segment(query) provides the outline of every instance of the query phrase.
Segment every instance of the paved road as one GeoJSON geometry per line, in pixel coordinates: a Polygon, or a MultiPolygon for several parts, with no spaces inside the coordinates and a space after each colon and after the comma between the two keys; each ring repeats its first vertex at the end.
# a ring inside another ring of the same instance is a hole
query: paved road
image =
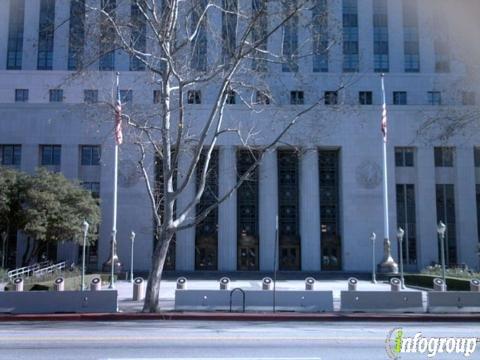
{"type": "MultiPolygon", "coordinates": [[[[253,359],[272,360],[369,359],[388,359],[385,349],[385,342],[388,332],[395,327],[402,327],[406,335],[413,336],[418,332],[422,332],[424,336],[433,336],[480,337],[480,324],[444,324],[440,323],[418,324],[324,322],[313,323],[208,322],[171,321],[130,321],[126,322],[69,322],[0,323],[0,359],[16,360],[29,359],[47,359],[52,360],[87,359],[136,359],[167,359],[188,360],[195,359],[236,360],[253,359]]],[[[402,356],[402,359],[427,359],[427,355],[421,356],[417,354],[413,356],[402,356]]],[[[444,354],[441,359],[466,359],[462,356],[444,354]]],[[[480,359],[480,343],[479,347],[470,359],[480,359]]]]}

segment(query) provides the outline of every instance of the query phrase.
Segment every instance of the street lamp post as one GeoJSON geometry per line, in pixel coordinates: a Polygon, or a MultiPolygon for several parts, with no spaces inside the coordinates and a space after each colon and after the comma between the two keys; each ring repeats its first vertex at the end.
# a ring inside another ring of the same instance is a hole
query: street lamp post
{"type": "Polygon", "coordinates": [[[372,283],[376,284],[376,269],[375,250],[375,244],[376,236],[375,232],[372,232],[370,236],[370,239],[372,243],[372,283]]]}
{"type": "Polygon", "coordinates": [[[131,252],[130,271],[130,282],[133,283],[133,270],[134,252],[134,245],[135,237],[136,235],[134,231],[131,231],[131,237],[130,235],[131,245],[131,252]]]}
{"type": "Polygon", "coordinates": [[[400,226],[397,231],[397,237],[399,245],[399,260],[400,272],[401,288],[404,289],[405,287],[404,281],[403,262],[403,243],[404,231],[400,226]]]}
{"type": "Polygon", "coordinates": [[[445,238],[446,226],[442,221],[439,221],[437,228],[437,232],[439,236],[440,244],[441,257],[442,273],[442,277],[445,288],[446,286],[446,278],[445,257],[445,246],[444,242],[445,238]]]}
{"type": "Polygon", "coordinates": [[[84,291],[85,289],[85,266],[86,248],[86,244],[89,226],[89,224],[85,219],[82,224],[83,236],[83,241],[82,260],[82,265],[81,284],[81,290],[84,291]]]}

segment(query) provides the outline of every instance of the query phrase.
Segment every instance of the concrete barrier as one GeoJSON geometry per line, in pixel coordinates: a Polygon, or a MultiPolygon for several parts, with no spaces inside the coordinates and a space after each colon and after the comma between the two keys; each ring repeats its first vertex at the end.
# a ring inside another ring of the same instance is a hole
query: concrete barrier
{"type": "Polygon", "coordinates": [[[480,292],[458,291],[437,292],[433,291],[434,292],[428,292],[428,312],[435,313],[480,313],[480,292]]]}
{"type": "Polygon", "coordinates": [[[414,312],[424,312],[421,292],[411,291],[341,291],[341,311],[352,312],[395,312],[399,313],[414,312]]]}
{"type": "MultiPolygon", "coordinates": [[[[283,290],[275,292],[275,300],[276,310],[281,311],[322,312],[333,311],[333,295],[332,291],[287,291],[283,290]]],[[[229,311],[230,307],[230,291],[220,290],[176,290],[175,297],[175,310],[182,311],[229,311]]],[[[245,307],[247,311],[273,311],[274,292],[262,290],[244,290],[245,296],[245,307]]],[[[232,295],[232,309],[237,309],[242,307],[242,295],[239,291],[232,295]]]]}
{"type": "Polygon", "coordinates": [[[58,313],[112,313],[117,312],[117,290],[109,290],[107,291],[40,291],[18,292],[10,291],[0,293],[0,313],[25,314],[58,313]]]}

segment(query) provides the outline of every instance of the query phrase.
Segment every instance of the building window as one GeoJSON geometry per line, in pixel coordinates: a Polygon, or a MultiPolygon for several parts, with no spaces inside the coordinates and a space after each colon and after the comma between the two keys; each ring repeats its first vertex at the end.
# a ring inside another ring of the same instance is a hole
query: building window
{"type": "Polygon", "coordinates": [[[441,92],[439,91],[429,91],[427,95],[428,95],[428,104],[431,105],[441,105],[441,92]]]}
{"type": "MultiPolygon", "coordinates": [[[[107,16],[102,13],[100,17],[101,18],[100,29],[100,42],[99,46],[100,50],[99,70],[104,71],[110,71],[114,70],[115,66],[115,41],[116,37],[114,28],[107,16]]],[[[115,21],[116,0],[101,0],[101,6],[104,11],[115,21]]]]}
{"type": "Polygon", "coordinates": [[[222,51],[224,64],[230,63],[231,58],[235,55],[236,47],[236,43],[237,19],[238,5],[237,0],[223,0],[222,23],[222,51]]]}
{"type": "Polygon", "coordinates": [[[122,104],[131,104],[133,101],[133,91],[131,90],[120,90],[120,97],[122,104]]]}
{"type": "Polygon", "coordinates": [[[188,90],[187,95],[187,103],[190,104],[201,104],[201,91],[199,90],[188,90]]]}
{"type": "Polygon", "coordinates": [[[236,104],[236,92],[233,90],[227,90],[226,99],[226,104],[233,105],[231,104],[236,104]]]}
{"type": "Polygon", "coordinates": [[[402,0],[403,10],[403,19],[404,41],[405,72],[420,72],[419,47],[419,38],[418,15],[417,0],[402,0]]]}
{"type": "Polygon", "coordinates": [[[49,101],[52,102],[63,102],[63,90],[61,89],[50,89],[49,92],[49,101]]]}
{"type": "MultiPolygon", "coordinates": [[[[142,0],[144,1],[132,2],[131,7],[131,25],[132,23],[131,32],[131,46],[137,51],[144,53],[146,52],[146,23],[144,15],[142,13],[142,9],[146,12],[146,1],[142,0]]],[[[145,70],[145,65],[143,61],[145,59],[140,55],[130,55],[130,71],[141,71],[145,70]]]]}
{"type": "Polygon", "coordinates": [[[258,71],[267,71],[266,53],[267,47],[268,30],[267,7],[267,0],[252,0],[252,19],[255,19],[254,23],[252,27],[252,43],[255,44],[256,51],[251,55],[253,56],[252,63],[252,69],[258,71]]]}
{"type": "Polygon", "coordinates": [[[28,102],[29,98],[29,90],[27,89],[15,89],[15,102],[28,102]]]}
{"type": "Polygon", "coordinates": [[[9,16],[8,41],[7,48],[7,70],[18,70],[22,69],[23,40],[24,28],[24,22],[25,0],[17,0],[15,1],[10,1],[9,16]]]}
{"type": "Polygon", "coordinates": [[[88,104],[91,104],[98,103],[98,90],[84,90],[84,102],[88,104]]]}
{"type": "Polygon", "coordinates": [[[84,166],[96,166],[100,165],[100,161],[101,149],[99,145],[82,145],[81,148],[81,165],[84,166]]]}
{"type": "Polygon", "coordinates": [[[337,105],[338,103],[338,92],[336,91],[325,91],[324,96],[324,101],[325,105],[337,105]]]}
{"type": "Polygon", "coordinates": [[[462,92],[462,104],[466,106],[471,106],[476,104],[476,93],[471,91],[466,91],[462,92]]]}
{"type": "Polygon", "coordinates": [[[85,40],[85,0],[71,0],[70,15],[69,39],[68,60],[68,70],[76,70],[81,69],[83,60],[85,40]]]}
{"type": "Polygon", "coordinates": [[[207,0],[193,0],[193,7],[191,15],[191,23],[190,30],[191,34],[196,33],[196,36],[192,39],[191,52],[192,50],[191,66],[194,70],[201,71],[206,71],[207,67],[207,46],[208,42],[207,33],[207,15],[204,13],[207,6],[207,0]]]}
{"type": "Polygon", "coordinates": [[[434,43],[435,61],[435,71],[438,73],[445,73],[450,71],[450,63],[449,46],[447,41],[443,39],[435,39],[434,43]]]}
{"type": "Polygon", "coordinates": [[[21,162],[21,145],[0,145],[1,165],[10,166],[20,166],[21,162]]]}
{"type": "Polygon", "coordinates": [[[98,182],[82,182],[81,185],[84,189],[90,192],[93,198],[98,199],[100,198],[100,183],[98,182]]]}
{"type": "Polygon", "coordinates": [[[54,21],[55,17],[55,0],[41,0],[40,5],[39,33],[38,42],[38,57],[37,70],[52,70],[53,62],[54,39],[55,25],[54,21]]]}
{"type": "Polygon", "coordinates": [[[395,150],[395,166],[398,167],[414,167],[414,157],[415,149],[411,147],[396,147],[395,150]]]}
{"type": "Polygon", "coordinates": [[[41,154],[41,165],[44,166],[59,166],[61,162],[61,146],[59,145],[42,145],[40,146],[41,154]]]}
{"type": "Polygon", "coordinates": [[[373,0],[373,18],[374,40],[374,68],[375,72],[389,72],[389,53],[388,30],[388,13],[387,0],[373,0]]]}
{"type": "Polygon", "coordinates": [[[474,147],[474,163],[475,167],[480,167],[480,147],[474,147]]]}
{"type": "Polygon", "coordinates": [[[155,104],[159,104],[161,100],[161,94],[162,94],[161,90],[153,90],[153,103],[155,104]]]}
{"type": "Polygon", "coordinates": [[[269,94],[267,92],[259,90],[257,90],[256,93],[256,104],[265,105],[269,105],[271,101],[270,98],[269,94]]]}
{"type": "Polygon", "coordinates": [[[394,92],[393,93],[393,104],[396,105],[407,105],[407,92],[403,91],[396,91],[394,92]]]}
{"type": "MultiPolygon", "coordinates": [[[[453,266],[457,264],[456,230],[455,208],[454,185],[452,184],[436,184],[436,196],[437,224],[440,220],[446,225],[445,242],[445,258],[448,265],[453,266]]],[[[440,240],[439,238],[438,243],[439,264],[441,260],[441,251],[440,240]]]]}
{"type": "Polygon", "coordinates": [[[438,167],[453,167],[454,165],[454,156],[455,154],[454,147],[435,147],[434,150],[435,166],[438,167]]]}
{"type": "Polygon", "coordinates": [[[290,94],[290,104],[295,105],[303,105],[304,103],[304,92],[302,91],[291,91],[290,94]]]}
{"type": "Polygon", "coordinates": [[[371,91],[363,91],[359,92],[359,104],[362,105],[372,105],[373,103],[373,96],[371,91]]]}
{"type": "Polygon", "coordinates": [[[355,72],[359,71],[359,40],[358,17],[358,5],[357,0],[343,0],[343,72],[355,72]]]}
{"type": "Polygon", "coordinates": [[[312,27],[313,49],[313,72],[328,72],[329,67],[328,54],[329,43],[328,18],[328,11],[327,0],[315,0],[312,9],[312,27]]]}
{"type": "Polygon", "coordinates": [[[409,264],[417,264],[416,235],[416,215],[415,192],[414,184],[396,184],[396,196],[397,218],[397,227],[401,227],[405,231],[403,245],[403,259],[404,263],[409,264]]]}
{"type": "MultiPolygon", "coordinates": [[[[296,13],[286,21],[283,26],[283,35],[282,54],[284,58],[282,65],[282,72],[298,72],[298,65],[297,61],[298,53],[298,17],[297,13],[296,13]]],[[[289,1],[283,1],[283,8],[284,16],[288,16],[294,12],[298,12],[297,11],[297,0],[291,0],[289,1]]]]}
{"type": "Polygon", "coordinates": [[[477,232],[479,239],[480,237],[480,184],[476,184],[476,200],[477,218],[477,232]]]}

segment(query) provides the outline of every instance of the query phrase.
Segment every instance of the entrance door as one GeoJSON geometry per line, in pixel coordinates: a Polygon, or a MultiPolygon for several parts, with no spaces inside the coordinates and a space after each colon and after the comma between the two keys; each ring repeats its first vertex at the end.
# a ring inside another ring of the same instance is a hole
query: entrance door
{"type": "Polygon", "coordinates": [[[322,246],[321,250],[322,258],[322,270],[341,270],[341,249],[340,240],[338,236],[332,235],[325,235],[322,239],[322,246]]]}

